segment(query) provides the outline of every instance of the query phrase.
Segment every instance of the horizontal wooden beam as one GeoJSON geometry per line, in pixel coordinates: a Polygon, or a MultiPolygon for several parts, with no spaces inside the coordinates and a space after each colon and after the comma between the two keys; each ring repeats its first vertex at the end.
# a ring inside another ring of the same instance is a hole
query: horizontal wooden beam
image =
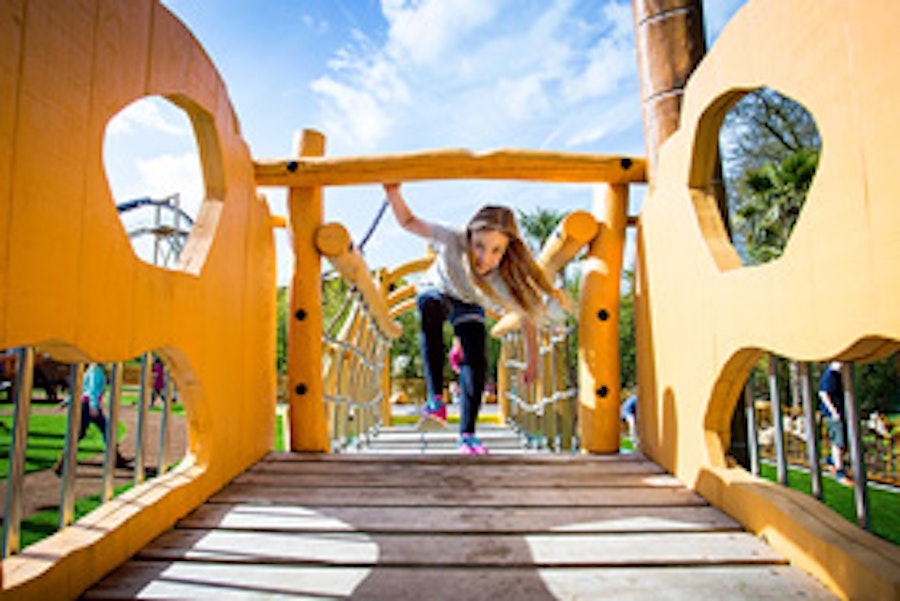
{"type": "Polygon", "coordinates": [[[478,153],[461,149],[444,149],[419,152],[349,157],[308,157],[279,160],[259,160],[254,162],[256,184],[260,186],[316,187],[424,180],[479,179],[538,181],[562,183],[646,183],[646,162],[644,158],[528,150],[500,150],[478,153]]]}

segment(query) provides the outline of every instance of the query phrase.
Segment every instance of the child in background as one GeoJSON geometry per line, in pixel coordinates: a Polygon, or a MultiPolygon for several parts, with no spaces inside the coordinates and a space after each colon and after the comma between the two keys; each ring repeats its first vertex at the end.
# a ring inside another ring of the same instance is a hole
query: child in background
{"type": "MultiPolygon", "coordinates": [[[[95,424],[101,432],[105,446],[110,445],[107,436],[107,422],[101,405],[107,382],[106,375],[102,367],[97,363],[90,363],[85,371],[83,379],[81,421],[76,445],[84,438],[91,423],[95,424]]],[[[126,468],[130,466],[130,460],[122,456],[116,444],[116,468],[126,468]]],[[[54,466],[56,474],[61,475],[63,460],[61,455],[54,466]]]]}
{"type": "Polygon", "coordinates": [[[463,229],[428,222],[413,214],[402,197],[398,182],[383,185],[393,214],[402,228],[431,241],[436,251],[435,261],[417,285],[417,303],[422,323],[421,344],[427,391],[427,396],[423,419],[446,424],[446,408],[443,398],[443,321],[449,320],[462,348],[459,382],[462,394],[459,449],[462,454],[484,454],[488,452],[474,434],[484,388],[487,363],[486,351],[485,306],[493,306],[516,313],[520,318],[525,338],[527,355],[523,378],[527,385],[536,378],[538,354],[536,323],[544,319],[549,310],[543,296],[552,296],[565,303],[563,295],[555,289],[520,238],[515,218],[511,210],[500,206],[485,206],[478,211],[463,229]]]}

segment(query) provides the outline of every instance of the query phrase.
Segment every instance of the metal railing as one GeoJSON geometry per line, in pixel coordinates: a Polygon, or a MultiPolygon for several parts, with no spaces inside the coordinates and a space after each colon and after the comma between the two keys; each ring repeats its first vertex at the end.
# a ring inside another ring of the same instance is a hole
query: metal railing
{"type": "MultiPolygon", "coordinates": [[[[779,376],[779,366],[782,360],[770,353],[766,363],[767,398],[756,398],[753,389],[753,372],[744,387],[744,406],[747,419],[750,462],[750,472],[760,476],[762,463],[774,464],[776,482],[787,486],[789,469],[799,469],[809,473],[810,481],[810,494],[819,500],[823,499],[823,469],[829,469],[831,443],[818,410],[819,400],[817,375],[809,363],[797,362],[794,373],[796,381],[786,396],[779,376]]],[[[862,418],[854,383],[854,364],[843,363],[841,373],[844,395],[843,419],[846,429],[845,467],[853,482],[854,503],[857,524],[865,529],[869,527],[868,483],[875,480],[895,487],[900,484],[897,480],[898,451],[890,433],[869,431],[869,421],[862,418]]]]}
{"type": "MultiPolygon", "coordinates": [[[[28,435],[34,385],[35,350],[32,346],[15,349],[15,373],[9,380],[12,403],[12,426],[10,430],[9,469],[6,475],[6,492],[3,528],[2,558],[18,553],[22,547],[22,523],[28,516],[24,515],[25,486],[26,482],[25,466],[28,449],[28,435]]],[[[78,362],[69,366],[67,410],[62,453],[56,467],[60,480],[58,529],[62,529],[74,523],[75,514],[79,436],[87,403],[82,401],[82,393],[85,365],[78,362]]],[[[110,393],[107,403],[105,439],[107,443],[103,455],[100,503],[105,503],[114,497],[119,454],[117,442],[123,394],[124,363],[119,362],[107,365],[111,373],[108,385],[110,393]]],[[[153,385],[152,376],[153,353],[146,353],[142,358],[141,374],[135,413],[133,472],[132,481],[135,486],[147,480],[146,455],[148,451],[147,418],[153,385]]],[[[170,418],[175,389],[167,368],[163,366],[164,387],[160,417],[156,475],[167,472],[171,422],[170,418]]]]}

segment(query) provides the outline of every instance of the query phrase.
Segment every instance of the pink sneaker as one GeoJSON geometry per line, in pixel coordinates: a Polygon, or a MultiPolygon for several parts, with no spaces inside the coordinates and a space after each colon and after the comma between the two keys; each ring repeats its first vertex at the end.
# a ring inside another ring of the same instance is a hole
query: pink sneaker
{"type": "Polygon", "coordinates": [[[441,403],[436,407],[429,407],[428,404],[424,407],[422,415],[417,425],[418,430],[440,429],[447,427],[447,409],[445,403],[441,403]]]}
{"type": "Polygon", "coordinates": [[[459,449],[460,454],[467,455],[488,455],[488,450],[483,445],[477,437],[471,434],[465,434],[460,438],[459,449]]]}

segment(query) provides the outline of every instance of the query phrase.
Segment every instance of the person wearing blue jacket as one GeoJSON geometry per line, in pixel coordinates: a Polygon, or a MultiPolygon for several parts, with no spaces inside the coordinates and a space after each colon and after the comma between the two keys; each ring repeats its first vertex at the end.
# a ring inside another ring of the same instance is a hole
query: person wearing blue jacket
{"type": "MultiPolygon", "coordinates": [[[[97,363],[91,363],[85,371],[83,379],[81,420],[78,437],[78,444],[84,438],[91,423],[95,424],[102,434],[105,446],[109,444],[107,437],[107,422],[102,409],[102,402],[107,384],[106,375],[101,365],[97,363]]],[[[130,461],[122,455],[118,448],[116,448],[116,468],[126,468],[130,466],[130,461]]],[[[54,470],[57,474],[61,474],[63,458],[61,455],[54,466],[54,470]]]]}

